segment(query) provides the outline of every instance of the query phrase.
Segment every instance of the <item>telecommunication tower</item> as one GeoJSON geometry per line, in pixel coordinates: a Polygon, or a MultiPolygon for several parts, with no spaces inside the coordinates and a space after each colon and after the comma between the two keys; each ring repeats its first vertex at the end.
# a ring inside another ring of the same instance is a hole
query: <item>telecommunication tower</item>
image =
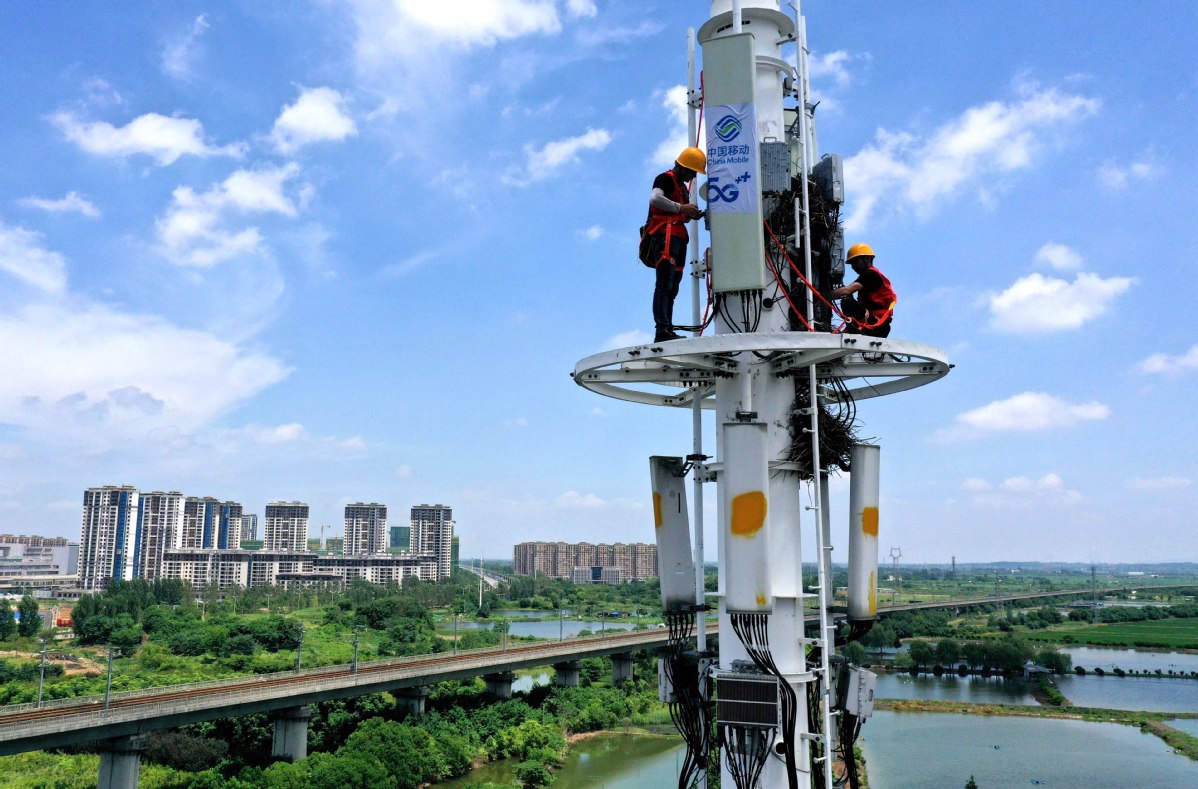
{"type": "Polygon", "coordinates": [[[862,721],[872,713],[874,676],[836,657],[836,647],[867,632],[877,614],[880,447],[854,440],[856,403],[940,380],[951,369],[944,351],[918,342],[845,333],[827,293],[843,281],[845,244],[838,217],[846,195],[840,156],[818,156],[809,89],[805,21],[795,2],[791,17],[776,0],[712,0],[707,21],[688,33],[689,141],[699,142],[697,116],[704,117],[708,166],[701,194],[706,203],[710,249],[699,254],[699,221],[690,223],[693,337],[611,350],[579,360],[572,375],[578,384],[601,395],[644,404],[691,410],[693,427],[690,452],[650,457],[650,478],[663,601],[670,639],[659,665],[659,688],[688,747],[678,787],[704,787],[710,751],[719,747],[722,786],[740,789],[857,786],[851,746],[862,721]],[[829,474],[850,472],[847,608],[833,608],[829,474]],[[719,587],[711,600],[704,591],[704,486],[713,483],[717,491],[719,587]],[[801,546],[804,528],[815,543],[818,585],[803,586],[801,546]],[[718,615],[718,650],[707,640],[707,612],[718,615]],[[715,433],[715,458],[704,453],[706,433],[715,433]],[[702,47],[702,80],[696,79],[696,42],[702,47]],[[693,543],[686,482],[692,480],[693,543]]]}

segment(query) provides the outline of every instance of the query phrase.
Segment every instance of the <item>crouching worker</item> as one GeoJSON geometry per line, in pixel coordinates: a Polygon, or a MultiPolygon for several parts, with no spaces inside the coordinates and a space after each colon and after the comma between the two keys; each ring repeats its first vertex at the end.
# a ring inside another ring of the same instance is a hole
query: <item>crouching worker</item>
{"type": "Polygon", "coordinates": [[[682,338],[674,332],[673,307],[679,288],[686,256],[688,233],[685,222],[701,217],[700,209],[690,201],[690,185],[697,173],[705,173],[706,156],[699,148],[688,147],[680,154],[672,168],[655,178],[650,199],[648,219],[642,236],[641,253],[642,262],[655,269],[655,287],[653,295],[652,310],[655,327],[655,343],[682,338]]]}
{"type": "Polygon", "coordinates": [[[832,291],[831,297],[841,299],[841,311],[849,319],[846,333],[885,338],[890,334],[894,308],[898,298],[889,281],[873,264],[875,256],[871,247],[864,243],[853,244],[848,251],[848,262],[858,277],[856,281],[832,291]]]}

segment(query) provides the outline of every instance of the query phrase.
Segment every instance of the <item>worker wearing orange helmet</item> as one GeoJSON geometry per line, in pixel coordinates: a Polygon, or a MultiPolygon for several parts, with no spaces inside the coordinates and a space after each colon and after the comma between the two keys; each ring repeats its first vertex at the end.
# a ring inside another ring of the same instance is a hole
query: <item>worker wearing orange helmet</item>
{"type": "Polygon", "coordinates": [[[655,178],[650,199],[648,219],[642,235],[641,252],[642,263],[655,269],[656,274],[652,310],[655,327],[655,343],[682,338],[673,329],[673,305],[679,289],[688,243],[687,221],[699,218],[703,213],[690,199],[690,185],[697,173],[706,173],[706,154],[696,147],[688,147],[681,152],[672,168],[655,178]]]}
{"type": "Polygon", "coordinates": [[[867,243],[856,243],[848,250],[847,261],[858,276],[857,281],[831,291],[832,298],[841,298],[841,310],[848,319],[846,333],[877,337],[887,337],[890,332],[894,307],[897,302],[897,296],[889,281],[873,264],[875,253],[867,243]]]}

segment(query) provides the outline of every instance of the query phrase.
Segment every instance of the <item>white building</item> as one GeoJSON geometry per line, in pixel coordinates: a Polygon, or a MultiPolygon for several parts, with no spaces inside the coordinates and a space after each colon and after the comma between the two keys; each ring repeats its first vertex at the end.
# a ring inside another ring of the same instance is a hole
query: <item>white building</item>
{"type": "Polygon", "coordinates": [[[344,555],[353,555],[386,553],[388,540],[387,517],[387,506],[375,503],[357,503],[346,505],[344,515],[344,555]]]}
{"type": "Polygon", "coordinates": [[[164,551],[182,547],[184,498],[182,493],[175,491],[167,492],[155,491],[140,494],[138,532],[135,540],[133,566],[133,576],[152,580],[158,577],[164,551]]]}
{"type": "Polygon", "coordinates": [[[133,556],[139,517],[139,491],[131,486],[104,486],[85,490],[84,498],[79,557],[79,574],[81,587],[88,591],[102,590],[108,586],[112,579],[131,580],[134,576],[133,556]]]}
{"type": "Polygon", "coordinates": [[[434,557],[437,565],[437,575],[434,581],[450,577],[452,570],[452,546],[455,523],[453,519],[452,508],[441,504],[430,505],[423,504],[411,507],[411,524],[410,551],[415,554],[422,554],[434,557]]]}
{"type": "Polygon", "coordinates": [[[332,583],[343,587],[357,578],[380,585],[401,585],[406,577],[433,581],[438,570],[436,563],[431,557],[406,554],[376,554],[351,556],[318,554],[310,552],[280,552],[206,549],[173,551],[164,556],[162,577],[188,581],[196,590],[213,583],[223,589],[236,586],[251,587],[264,585],[293,586],[308,586],[332,583]]]}
{"type": "Polygon", "coordinates": [[[270,552],[305,552],[307,548],[309,507],[306,503],[277,501],[266,504],[264,522],[263,550],[270,552]]]}

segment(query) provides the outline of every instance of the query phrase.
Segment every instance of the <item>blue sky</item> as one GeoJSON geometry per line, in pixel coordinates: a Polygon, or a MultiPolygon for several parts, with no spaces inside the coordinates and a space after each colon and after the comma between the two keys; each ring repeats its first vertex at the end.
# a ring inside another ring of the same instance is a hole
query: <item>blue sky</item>
{"type": "MultiPolygon", "coordinates": [[[[255,513],[270,499],[304,499],[338,533],[345,502],[384,501],[401,523],[410,504],[453,504],[466,555],[504,556],[521,539],[651,540],[646,456],[689,451],[690,415],[607,400],[576,387],[567,375],[582,356],[649,338],[651,274],[635,261],[634,234],[644,216],[650,183],[684,144],[685,29],[707,19],[707,3],[522,0],[436,3],[358,0],[340,3],[9,3],[0,8],[0,148],[6,152],[0,223],[0,531],[77,536],[83,487],[124,483],[238,500],[255,513]]],[[[806,2],[820,149],[846,157],[848,241],[868,241],[901,296],[893,336],[947,348],[957,369],[937,385],[861,404],[862,432],[883,444],[882,550],[901,545],[904,561],[1071,560],[1197,560],[1198,434],[1190,393],[1198,377],[1198,276],[1195,272],[1198,73],[1192,42],[1198,10],[1191,2],[910,3],[806,2]]],[[[837,481],[834,520],[845,521],[844,485],[837,481]]]]}

